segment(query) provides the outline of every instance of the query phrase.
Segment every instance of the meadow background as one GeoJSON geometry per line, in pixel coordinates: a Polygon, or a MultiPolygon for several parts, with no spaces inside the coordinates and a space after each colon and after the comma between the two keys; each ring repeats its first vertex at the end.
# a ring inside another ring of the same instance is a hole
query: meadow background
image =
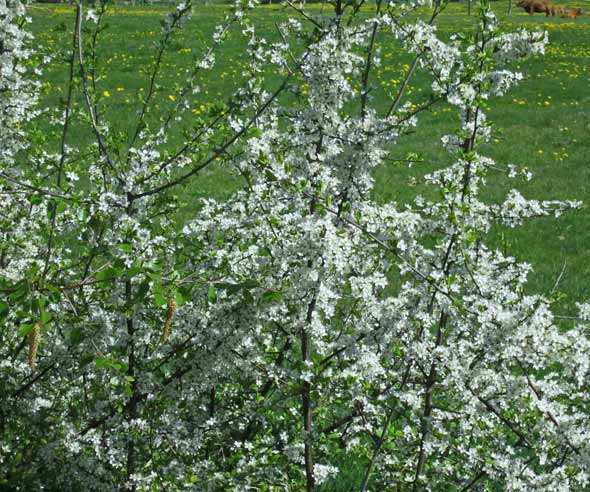
{"type": "MultiPolygon", "coordinates": [[[[557,313],[567,315],[573,311],[574,302],[590,298],[590,27],[590,16],[586,13],[575,20],[541,15],[530,16],[516,7],[511,17],[506,16],[508,3],[492,2],[505,30],[542,28],[549,32],[550,43],[545,56],[530,58],[517,65],[525,77],[520,86],[501,99],[490,102],[488,115],[496,127],[492,142],[479,151],[496,159],[498,163],[525,166],[533,173],[534,180],[517,185],[526,198],[582,200],[585,204],[581,210],[567,214],[559,219],[538,219],[517,230],[497,229],[492,232],[492,241],[535,267],[529,286],[530,291],[550,292],[560,278],[555,294],[559,299],[557,313]]],[[[123,135],[131,131],[148,84],[154,48],[160,34],[160,21],[168,9],[164,7],[114,5],[106,17],[108,27],[100,33],[96,83],[100,114],[115,123],[115,131],[123,135]]],[[[421,122],[416,133],[407,136],[392,152],[392,162],[376,171],[375,198],[380,201],[408,202],[425,191],[420,178],[427,172],[447,164],[450,158],[440,144],[440,137],[454,128],[457,120],[453,109],[439,104],[420,116],[421,122]],[[403,161],[411,152],[420,160],[410,168],[403,161]]],[[[222,19],[226,5],[199,5],[182,32],[178,34],[165,54],[162,76],[158,78],[157,100],[149,117],[153,123],[171,112],[186,71],[203,51],[217,23],[222,19]]],[[[42,53],[59,53],[45,68],[41,77],[43,106],[64,107],[68,73],[67,65],[75,13],[72,7],[64,5],[34,4],[30,9],[35,43],[42,53]]],[[[217,54],[218,63],[212,72],[200,82],[201,92],[194,95],[187,118],[206,118],[208,111],[240,84],[245,66],[241,54],[243,39],[234,34],[217,54]]],[[[376,106],[386,111],[411,61],[389,37],[378,40],[382,64],[374,73],[372,95],[376,106]]],[[[242,179],[220,163],[200,174],[181,191],[187,217],[194,211],[201,197],[226,198],[243,184],[242,179]]],[[[440,15],[437,25],[443,37],[472,30],[476,18],[467,16],[467,3],[453,3],[440,15]]],[[[252,16],[257,29],[272,39],[278,39],[275,23],[294,13],[281,6],[269,5],[258,8],[252,16]]],[[[489,187],[485,194],[491,200],[501,199],[511,185],[502,174],[488,176],[489,187]]],[[[425,100],[429,83],[425,74],[418,72],[408,92],[408,99],[417,104],[425,100]]],[[[358,479],[352,466],[338,480],[321,487],[324,492],[350,489],[358,479]]],[[[81,122],[72,128],[73,143],[82,146],[91,139],[86,125],[81,122]]],[[[329,5],[313,4],[305,7],[320,15],[329,5]]],[[[269,73],[269,89],[281,75],[269,73]]],[[[181,135],[170,135],[172,145],[181,135]]],[[[419,14],[427,18],[429,11],[425,9],[419,14]]],[[[305,85],[299,81],[301,91],[305,94],[305,85]]],[[[569,6],[585,6],[583,2],[569,6]]],[[[54,131],[47,125],[46,132],[54,131]]]]}

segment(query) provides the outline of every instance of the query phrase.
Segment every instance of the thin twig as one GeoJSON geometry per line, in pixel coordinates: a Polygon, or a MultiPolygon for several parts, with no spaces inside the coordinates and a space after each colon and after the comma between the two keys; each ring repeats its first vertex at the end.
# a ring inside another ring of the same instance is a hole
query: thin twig
{"type": "MultiPolygon", "coordinates": [[[[60,147],[60,158],[58,164],[56,183],[58,190],[61,184],[66,152],[66,142],[69,126],[70,115],[72,100],[75,59],[76,48],[78,41],[79,24],[81,21],[81,17],[77,12],[72,44],[72,52],[69,63],[70,65],[68,87],[66,105],[64,115],[64,121],[62,131],[60,147]]],[[[51,208],[50,217],[50,229],[47,241],[47,251],[41,278],[43,283],[47,275],[52,254],[53,244],[54,239],[57,214],[57,202],[54,202],[51,208]]]]}
{"type": "Polygon", "coordinates": [[[285,88],[291,76],[289,74],[275,91],[244,126],[214,152],[209,158],[186,173],[174,180],[146,191],[135,194],[130,192],[130,200],[134,200],[153,195],[170,188],[177,186],[196,174],[216,160],[216,158],[225,153],[227,149],[251,128],[259,117],[263,113],[285,88]]]}
{"type": "Polygon", "coordinates": [[[165,50],[172,35],[173,30],[178,24],[183,15],[190,10],[191,7],[190,2],[187,2],[185,9],[174,15],[172,23],[168,28],[162,41],[156,57],[156,61],[151,76],[147,94],[144,100],[135,131],[128,148],[132,148],[142,129],[145,116],[152,98],[155,92],[155,85],[157,76],[160,70],[165,50]]]}
{"type": "Polygon", "coordinates": [[[368,82],[372,63],[373,53],[378,26],[378,18],[381,10],[382,0],[377,0],[376,20],[374,21],[368,49],[366,62],[362,80],[361,99],[361,115],[365,117],[368,93],[368,82]]]}
{"type": "MultiPolygon", "coordinates": [[[[389,109],[387,113],[387,117],[391,116],[398,108],[402,98],[406,91],[409,83],[412,78],[417,66],[420,59],[423,55],[422,51],[417,54],[412,63],[405,76],[401,86],[389,109]]],[[[433,13],[427,25],[432,25],[442,10],[442,8],[437,1],[433,13]]]]}
{"type": "Polygon", "coordinates": [[[115,177],[118,181],[120,185],[125,185],[124,181],[116,172],[116,166],[109,153],[97,124],[96,116],[94,110],[94,105],[90,97],[88,89],[87,78],[84,62],[82,35],[82,5],[80,2],[77,6],[77,21],[78,55],[79,62],[84,96],[90,118],[92,128],[102,155],[114,172],[115,177]]]}
{"type": "Polygon", "coordinates": [[[369,482],[371,474],[372,469],[383,446],[386,441],[387,436],[387,432],[391,423],[391,421],[395,413],[395,408],[396,407],[392,406],[384,423],[382,427],[381,435],[379,440],[374,450],[372,457],[367,466],[361,488],[361,492],[366,492],[369,482]]]}
{"type": "Polygon", "coordinates": [[[564,274],[566,269],[567,263],[568,262],[564,261],[562,268],[551,291],[551,294],[555,293],[564,274]]]}
{"type": "MultiPolygon", "coordinates": [[[[29,190],[33,192],[37,193],[42,196],[50,196],[52,197],[70,201],[76,201],[74,198],[69,196],[60,194],[50,190],[45,189],[26,183],[15,178],[5,173],[0,171],[0,177],[16,185],[29,190]]],[[[90,201],[86,200],[81,203],[90,203],[90,201]]]]}

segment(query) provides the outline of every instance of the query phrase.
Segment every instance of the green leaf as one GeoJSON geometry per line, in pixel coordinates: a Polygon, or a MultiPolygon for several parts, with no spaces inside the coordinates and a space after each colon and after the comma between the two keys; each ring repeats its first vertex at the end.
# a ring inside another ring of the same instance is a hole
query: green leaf
{"type": "Polygon", "coordinates": [[[28,334],[32,332],[34,325],[35,324],[31,324],[27,323],[25,324],[21,324],[19,328],[19,336],[24,337],[28,335],[28,334]]]}
{"type": "Polygon", "coordinates": [[[79,344],[82,340],[82,329],[78,327],[76,327],[71,330],[70,335],[70,343],[74,345],[75,345],[79,344]]]}
{"type": "Polygon", "coordinates": [[[217,295],[217,290],[214,285],[210,285],[208,288],[207,297],[209,302],[214,303],[216,303],[218,298],[217,295]]]}
{"type": "Polygon", "coordinates": [[[126,243],[123,243],[118,245],[119,249],[120,249],[125,252],[130,253],[134,252],[133,251],[133,249],[131,245],[126,243]]]}
{"type": "Polygon", "coordinates": [[[164,296],[163,296],[161,292],[156,292],[158,293],[154,293],[154,299],[156,306],[161,307],[167,304],[167,298],[164,296]]]}
{"type": "Polygon", "coordinates": [[[249,290],[244,290],[243,293],[244,301],[248,304],[254,304],[255,302],[254,298],[252,294],[249,290]]]}
{"type": "Polygon", "coordinates": [[[145,300],[146,296],[149,291],[149,283],[145,281],[139,285],[136,296],[136,300],[139,302],[145,300]]]}
{"type": "Polygon", "coordinates": [[[140,273],[144,272],[143,271],[143,268],[139,267],[131,267],[125,271],[125,276],[129,279],[131,279],[140,273]]]}
{"type": "Polygon", "coordinates": [[[127,364],[126,364],[121,361],[116,360],[111,357],[100,356],[96,358],[95,363],[97,368],[111,369],[117,371],[126,371],[128,368],[127,364]]]}
{"type": "Polygon", "coordinates": [[[9,294],[9,297],[14,300],[19,300],[28,295],[29,292],[28,283],[23,281],[18,284],[17,285],[16,290],[9,294]]]}
{"type": "Polygon", "coordinates": [[[94,359],[94,354],[90,353],[86,353],[82,355],[80,359],[80,367],[82,368],[86,366],[91,363],[94,359]]]}
{"type": "Polygon", "coordinates": [[[107,268],[100,271],[96,274],[96,279],[99,281],[103,281],[119,277],[120,275],[120,271],[112,267],[108,268],[107,268]]]}
{"type": "Polygon", "coordinates": [[[52,318],[52,314],[48,312],[43,310],[41,313],[41,320],[42,324],[47,324],[52,318]]]}
{"type": "Polygon", "coordinates": [[[45,286],[46,289],[51,292],[57,294],[61,294],[61,290],[59,288],[52,284],[48,283],[46,283],[45,286]]]}
{"type": "Polygon", "coordinates": [[[105,357],[97,357],[95,361],[95,364],[98,369],[111,367],[111,361],[109,358],[105,357]]]}
{"type": "Polygon", "coordinates": [[[180,286],[177,291],[175,298],[178,306],[180,306],[191,300],[192,295],[191,294],[191,288],[186,286],[180,286]]]}
{"type": "Polygon", "coordinates": [[[9,311],[9,307],[8,303],[4,302],[5,301],[0,301],[0,318],[2,318],[8,315],[9,311]]]}
{"type": "Polygon", "coordinates": [[[161,280],[161,276],[159,273],[151,271],[147,271],[146,273],[147,277],[148,277],[152,280],[158,281],[161,280]]]}
{"type": "Polygon", "coordinates": [[[262,300],[263,302],[267,302],[280,301],[282,298],[282,293],[279,291],[270,290],[265,292],[262,295],[262,300]]]}
{"type": "Polygon", "coordinates": [[[36,194],[33,194],[29,195],[29,200],[31,204],[36,205],[40,204],[42,202],[42,198],[40,195],[36,194]]]}

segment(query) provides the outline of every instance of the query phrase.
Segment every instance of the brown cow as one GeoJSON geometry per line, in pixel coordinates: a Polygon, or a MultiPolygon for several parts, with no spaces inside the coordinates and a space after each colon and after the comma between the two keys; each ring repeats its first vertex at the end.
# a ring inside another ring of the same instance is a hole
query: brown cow
{"type": "Polygon", "coordinates": [[[575,18],[582,14],[582,9],[580,8],[577,8],[573,9],[564,9],[561,16],[563,18],[575,18]]]}
{"type": "Polygon", "coordinates": [[[546,16],[555,15],[555,9],[552,4],[545,0],[521,0],[516,6],[522,8],[532,16],[535,12],[545,12],[546,16]]]}
{"type": "Polygon", "coordinates": [[[558,15],[562,15],[565,13],[565,9],[562,7],[560,7],[552,6],[552,10],[551,13],[553,16],[558,15]]]}

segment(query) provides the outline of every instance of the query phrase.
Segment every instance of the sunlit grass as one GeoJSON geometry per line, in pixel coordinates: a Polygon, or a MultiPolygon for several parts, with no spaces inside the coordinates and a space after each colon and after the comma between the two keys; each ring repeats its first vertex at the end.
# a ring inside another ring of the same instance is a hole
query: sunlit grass
{"type": "MultiPolygon", "coordinates": [[[[544,57],[537,57],[515,64],[526,76],[520,87],[502,99],[490,101],[489,116],[497,127],[492,141],[482,151],[503,163],[527,166],[535,176],[532,181],[517,184],[526,197],[545,199],[579,199],[590,202],[590,84],[590,17],[586,14],[575,20],[537,15],[531,17],[515,7],[513,16],[506,17],[507,2],[494,2],[505,29],[538,28],[549,30],[551,43],[544,57]]],[[[148,86],[149,71],[165,8],[116,6],[107,17],[108,28],[100,35],[99,76],[96,80],[99,112],[115,122],[115,131],[130,131],[137,119],[137,112],[148,86]]],[[[519,230],[496,230],[493,241],[535,266],[530,290],[550,291],[563,268],[564,272],[558,289],[569,297],[559,307],[565,311],[572,309],[573,301],[590,297],[590,211],[587,206],[558,220],[538,220],[519,230]]],[[[440,137],[453,129],[457,117],[451,108],[441,105],[424,114],[416,132],[405,138],[393,152],[393,158],[403,159],[409,151],[417,153],[422,161],[411,168],[394,162],[376,171],[375,198],[385,201],[410,202],[415,195],[424,191],[420,179],[424,172],[448,163],[450,158],[440,147],[440,137]]],[[[186,72],[204,50],[216,24],[227,7],[220,5],[200,5],[185,28],[167,50],[150,117],[153,122],[173,109],[186,72]]],[[[64,104],[67,74],[67,52],[71,46],[74,12],[70,6],[37,5],[31,8],[36,43],[49,53],[59,46],[62,52],[45,70],[42,80],[44,100],[47,104],[64,104]]],[[[248,62],[242,55],[242,37],[235,32],[217,55],[217,67],[199,83],[201,89],[190,101],[189,119],[204,117],[211,106],[231,93],[239,84],[248,62]]],[[[374,72],[372,97],[375,107],[386,108],[399,86],[410,61],[390,39],[378,38],[378,46],[382,63],[374,72]]],[[[202,196],[226,197],[241,184],[241,180],[218,165],[207,170],[192,182],[186,192],[188,203],[202,196]]],[[[457,31],[468,32],[474,24],[474,17],[467,16],[467,5],[455,3],[440,17],[439,30],[444,38],[457,31]]],[[[264,6],[253,15],[257,29],[273,40],[277,37],[275,21],[293,13],[279,6],[264,6]]],[[[428,80],[423,74],[418,74],[407,95],[415,105],[424,100],[428,91],[428,80]]],[[[501,199],[510,185],[500,176],[489,175],[490,188],[485,195],[490,199],[501,199]]],[[[72,129],[73,140],[83,144],[91,135],[80,125],[72,129]]],[[[307,6],[316,13],[328,8],[324,3],[307,6]]],[[[269,84],[278,81],[280,74],[271,75],[269,84]]]]}

